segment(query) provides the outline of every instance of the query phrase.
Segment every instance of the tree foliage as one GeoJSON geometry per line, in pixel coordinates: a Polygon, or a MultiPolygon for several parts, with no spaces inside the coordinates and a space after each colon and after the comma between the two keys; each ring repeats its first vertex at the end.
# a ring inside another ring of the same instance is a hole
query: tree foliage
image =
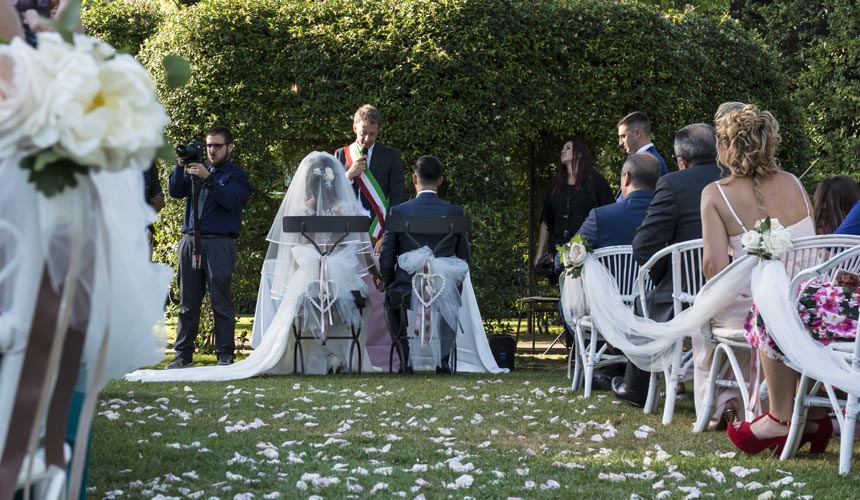
{"type": "Polygon", "coordinates": [[[745,25],[759,33],[769,47],[777,52],[791,81],[792,98],[805,115],[805,129],[813,148],[813,167],[807,179],[807,185],[811,187],[827,176],[841,174],[856,176],[857,150],[860,145],[860,8],[853,0],[794,0],[779,2],[746,0],[732,2],[732,14],[745,25]]]}
{"type": "MultiPolygon", "coordinates": [[[[155,77],[161,98],[172,118],[167,135],[177,142],[200,137],[214,123],[231,126],[237,139],[236,156],[250,174],[256,190],[245,212],[235,292],[240,310],[253,309],[268,229],[284,186],[300,159],[313,149],[331,151],[352,141],[351,118],[355,109],[368,101],[380,107],[384,120],[380,141],[401,149],[407,168],[420,154],[436,154],[447,166],[443,196],[464,206],[472,218],[472,275],[485,317],[508,317],[518,283],[524,282],[529,213],[534,213],[555,167],[563,137],[581,134],[591,145],[598,169],[614,181],[624,155],[617,145],[615,124],[620,116],[639,108],[653,119],[657,149],[671,155],[674,131],[691,122],[709,122],[718,104],[726,100],[751,100],[779,116],[786,144],[782,151],[783,164],[791,169],[804,163],[805,142],[797,113],[785,97],[787,87],[775,58],[732,19],[701,16],[695,12],[662,13],[655,7],[598,0],[381,0],[371,3],[350,1],[205,0],[167,15],[139,55],[155,77]],[[188,87],[167,89],[160,61],[167,53],[188,57],[194,72],[188,87]],[[531,199],[528,188],[533,182],[538,187],[531,199]]],[[[158,252],[162,260],[174,262],[183,203],[171,202],[162,214],[158,252]]]]}

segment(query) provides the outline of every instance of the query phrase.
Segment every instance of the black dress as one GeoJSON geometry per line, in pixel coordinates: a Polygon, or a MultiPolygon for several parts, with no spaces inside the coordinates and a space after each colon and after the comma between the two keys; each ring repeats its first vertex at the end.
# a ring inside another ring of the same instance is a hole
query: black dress
{"type": "Polygon", "coordinates": [[[592,171],[580,191],[571,185],[565,185],[555,194],[546,194],[540,221],[546,224],[549,234],[550,247],[549,252],[554,255],[556,246],[566,243],[576,234],[592,209],[601,206],[616,202],[607,180],[599,173],[592,171]]]}

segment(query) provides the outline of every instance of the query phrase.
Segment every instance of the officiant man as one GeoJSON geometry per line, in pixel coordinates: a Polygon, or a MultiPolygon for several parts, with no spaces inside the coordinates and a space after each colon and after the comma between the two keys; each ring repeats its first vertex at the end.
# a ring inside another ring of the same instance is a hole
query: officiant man
{"type": "MultiPolygon", "coordinates": [[[[406,310],[411,300],[412,288],[411,276],[397,265],[397,258],[404,253],[426,246],[435,251],[435,257],[458,257],[468,263],[470,258],[468,237],[464,234],[447,239],[439,249],[435,248],[445,238],[446,234],[413,234],[418,246],[404,233],[387,233],[384,238],[380,258],[380,270],[386,290],[385,303],[385,317],[392,340],[399,348],[401,374],[412,373],[407,334],[406,310]]],[[[417,193],[416,198],[391,208],[391,215],[416,216],[464,216],[464,207],[451,204],[438,197],[438,190],[443,181],[443,165],[436,156],[420,156],[413,169],[412,180],[417,193]]],[[[441,320],[440,327],[441,364],[435,370],[440,374],[452,374],[450,362],[456,325],[452,326],[441,320]]]]}
{"type": "Polygon", "coordinates": [[[202,302],[208,285],[213,313],[218,366],[233,364],[235,347],[235,317],[231,289],[231,282],[236,263],[237,253],[235,242],[240,230],[243,209],[252,191],[248,175],[239,165],[230,160],[234,146],[232,133],[228,128],[219,126],[211,128],[206,136],[206,151],[209,161],[206,165],[194,162],[184,165],[178,162],[169,176],[168,191],[171,197],[187,200],[182,227],[183,236],[178,245],[178,265],[180,305],[174,359],[165,368],[184,368],[192,365],[192,359],[198,334],[202,302]],[[191,194],[193,181],[198,185],[198,219],[201,248],[197,249],[202,258],[202,265],[196,269],[193,265],[194,239],[194,226],[191,194]]]}
{"type": "Polygon", "coordinates": [[[371,228],[371,236],[377,240],[375,249],[377,253],[381,250],[380,238],[384,233],[384,219],[390,208],[403,202],[405,189],[404,178],[404,169],[399,150],[378,143],[377,138],[382,126],[381,112],[374,106],[366,104],[356,110],[353,121],[353,130],[357,139],[351,145],[338,149],[334,154],[347,169],[346,174],[361,204],[374,221],[371,228]]]}

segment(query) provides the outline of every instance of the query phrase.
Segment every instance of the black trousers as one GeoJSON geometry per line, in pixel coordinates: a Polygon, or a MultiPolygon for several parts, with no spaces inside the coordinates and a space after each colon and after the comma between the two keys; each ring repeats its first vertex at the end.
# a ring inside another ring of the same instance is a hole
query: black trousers
{"type": "Polygon", "coordinates": [[[199,330],[201,307],[208,285],[214,317],[215,338],[217,353],[233,355],[235,348],[235,315],[231,292],[231,282],[237,258],[237,253],[234,239],[227,237],[205,238],[201,240],[202,267],[195,270],[192,265],[193,237],[186,234],[179,242],[178,253],[179,292],[180,300],[177,335],[175,347],[177,356],[187,361],[192,359],[199,330]]]}

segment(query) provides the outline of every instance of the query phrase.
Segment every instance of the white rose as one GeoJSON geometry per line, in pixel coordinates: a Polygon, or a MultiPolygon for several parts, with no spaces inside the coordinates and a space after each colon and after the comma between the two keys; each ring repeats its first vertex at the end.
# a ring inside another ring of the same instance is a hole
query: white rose
{"type": "Polygon", "coordinates": [[[771,230],[763,240],[762,245],[765,251],[777,259],[784,255],[792,246],[790,231],[783,229],[779,230],[771,230]]]}
{"type": "Polygon", "coordinates": [[[744,233],[741,238],[741,243],[743,247],[748,253],[752,250],[759,250],[761,243],[761,233],[755,230],[751,230],[744,233]]]}
{"type": "Polygon", "coordinates": [[[778,219],[772,217],[771,222],[771,231],[774,231],[784,229],[784,226],[780,223],[778,219]]]}
{"type": "Polygon", "coordinates": [[[34,149],[28,139],[33,130],[40,128],[45,117],[40,108],[46,99],[47,88],[53,77],[38,60],[36,51],[17,36],[7,45],[0,45],[0,157],[8,157],[15,151],[34,149]]]}
{"type": "Polygon", "coordinates": [[[143,170],[148,168],[156,150],[163,143],[163,130],[169,119],[163,107],[156,97],[150,75],[143,66],[130,55],[120,54],[102,65],[99,74],[101,86],[100,94],[104,103],[101,110],[110,121],[106,133],[102,139],[102,144],[107,154],[108,163],[104,168],[115,169],[131,166],[143,170]]]}
{"type": "Polygon", "coordinates": [[[568,253],[568,263],[573,266],[577,266],[581,265],[584,261],[587,253],[585,248],[583,244],[577,243],[572,244],[568,253]]]}
{"type": "Polygon", "coordinates": [[[39,56],[45,63],[57,68],[61,78],[56,78],[48,91],[49,98],[46,123],[34,136],[34,144],[43,149],[53,147],[61,154],[82,165],[96,166],[111,170],[118,170],[131,166],[140,170],[146,169],[163,140],[162,132],[169,119],[155,96],[151,79],[147,71],[129,55],[122,54],[106,61],[102,59],[105,48],[100,42],[90,42],[84,37],[75,38],[80,44],[74,48],[56,37],[40,38],[39,56]]]}
{"type": "Polygon", "coordinates": [[[112,46],[107,43],[92,37],[78,33],[73,34],[73,41],[75,50],[84,53],[90,54],[99,61],[105,61],[115,56],[117,52],[112,46]]]}
{"type": "Polygon", "coordinates": [[[334,179],[334,175],[333,171],[330,167],[326,167],[324,179],[325,179],[326,185],[330,187],[334,179]]]}

